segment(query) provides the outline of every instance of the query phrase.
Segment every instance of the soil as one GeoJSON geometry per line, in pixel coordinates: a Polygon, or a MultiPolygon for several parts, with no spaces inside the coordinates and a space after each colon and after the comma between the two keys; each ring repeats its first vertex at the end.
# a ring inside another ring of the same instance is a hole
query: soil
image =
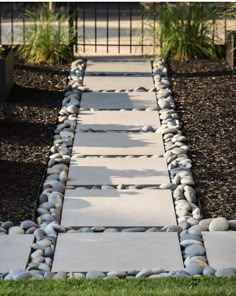
{"type": "Polygon", "coordinates": [[[189,155],[193,162],[193,175],[195,180],[197,193],[203,213],[204,218],[223,216],[229,219],[236,219],[236,76],[224,61],[192,60],[188,62],[169,62],[173,94],[177,107],[177,111],[179,115],[183,133],[187,138],[190,149],[189,155]]]}
{"type": "Polygon", "coordinates": [[[4,115],[0,119],[0,221],[5,221],[9,220],[18,223],[26,219],[34,219],[34,213],[37,202],[37,199],[46,168],[47,161],[54,131],[56,125],[58,112],[63,98],[63,92],[66,85],[69,68],[69,66],[41,66],[20,64],[15,66],[14,76],[15,80],[15,85],[10,96],[4,104],[1,104],[1,114],[4,115]]]}

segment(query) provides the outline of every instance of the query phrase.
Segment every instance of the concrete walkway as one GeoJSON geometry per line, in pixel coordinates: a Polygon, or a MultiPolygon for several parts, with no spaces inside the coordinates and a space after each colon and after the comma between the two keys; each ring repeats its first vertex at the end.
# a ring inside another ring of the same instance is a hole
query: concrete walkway
{"type": "Polygon", "coordinates": [[[66,190],[63,207],[61,225],[75,229],[84,229],[88,227],[101,227],[110,228],[111,232],[93,233],[83,233],[79,232],[59,234],[55,254],[52,271],[84,272],[93,270],[106,272],[114,270],[138,270],[160,268],[167,270],[179,270],[184,268],[177,233],[164,233],[139,232],[138,228],[162,227],[166,225],[177,225],[171,191],[158,189],[158,185],[170,182],[167,166],[164,156],[164,147],[161,135],[154,132],[161,126],[157,108],[155,92],[147,92],[153,88],[151,63],[141,59],[135,62],[121,61],[108,62],[104,61],[88,61],[84,83],[89,92],[82,94],[81,109],[78,120],[67,185],[71,189],[66,190]],[[124,229],[123,231],[111,233],[114,228],[124,229]]]}
{"type": "MultiPolygon", "coordinates": [[[[40,227],[33,221],[25,220],[18,226],[13,226],[11,222],[1,223],[0,234],[0,274],[10,272],[5,279],[36,278],[53,278],[80,277],[92,278],[107,277],[147,277],[195,275],[236,275],[236,220],[228,221],[224,218],[202,219],[191,173],[191,161],[187,156],[188,147],[185,138],[181,133],[177,114],[174,110],[174,101],[171,95],[170,84],[164,71],[165,66],[155,68],[153,77],[150,62],[138,57],[132,59],[98,60],[89,60],[84,81],[87,92],[83,92],[79,111],[79,99],[75,99],[78,85],[75,79],[76,90],[64,99],[64,103],[71,99],[75,105],[67,107],[70,111],[67,115],[74,120],[66,120],[71,124],[58,124],[58,129],[61,137],[60,142],[69,147],[69,155],[58,158],[58,153],[52,154],[60,163],[49,166],[44,192],[50,191],[47,196],[41,193],[37,221],[40,227]],[[158,91],[154,91],[154,83],[158,91]]],[[[62,116],[65,111],[64,105],[61,111],[62,116]]]]}

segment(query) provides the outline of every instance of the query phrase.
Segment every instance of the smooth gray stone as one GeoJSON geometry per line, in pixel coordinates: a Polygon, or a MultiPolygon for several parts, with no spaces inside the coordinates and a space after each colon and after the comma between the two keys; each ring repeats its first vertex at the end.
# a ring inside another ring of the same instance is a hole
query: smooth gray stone
{"type": "Polygon", "coordinates": [[[137,273],[135,277],[138,278],[142,278],[151,276],[153,274],[152,270],[146,269],[144,270],[143,270],[137,273]]]}
{"type": "Polygon", "coordinates": [[[214,268],[210,267],[204,267],[203,271],[203,275],[211,276],[215,275],[216,270],[214,268]]]}
{"type": "Polygon", "coordinates": [[[38,223],[37,225],[34,221],[28,220],[24,220],[20,225],[21,228],[25,230],[32,227],[37,227],[38,229],[38,223]]]}
{"type": "Polygon", "coordinates": [[[145,228],[139,227],[140,228],[136,227],[135,227],[133,228],[126,228],[121,230],[121,232],[145,232],[145,228]]]}
{"type": "Polygon", "coordinates": [[[105,232],[118,232],[120,231],[116,228],[108,228],[103,231],[105,232]]]}
{"type": "Polygon", "coordinates": [[[163,99],[159,98],[161,99],[158,99],[158,104],[161,109],[170,109],[170,107],[171,107],[169,102],[167,100],[163,99]]]}
{"type": "Polygon", "coordinates": [[[214,218],[209,218],[207,219],[203,219],[199,222],[199,226],[205,230],[206,232],[209,228],[209,226],[211,222],[213,219],[214,218]]]}
{"type": "Polygon", "coordinates": [[[229,229],[229,225],[228,221],[224,218],[222,217],[217,217],[219,218],[214,218],[209,225],[209,231],[225,231],[229,229]]]}
{"type": "Polygon", "coordinates": [[[160,229],[162,230],[159,231],[164,232],[174,232],[181,233],[183,229],[179,226],[177,225],[169,225],[167,226],[166,226],[160,229]]]}
{"type": "Polygon", "coordinates": [[[86,278],[89,279],[104,278],[105,276],[106,275],[102,272],[98,271],[89,271],[88,273],[87,271],[86,278]]]}
{"type": "Polygon", "coordinates": [[[127,273],[124,271],[111,271],[107,273],[107,276],[112,277],[125,278],[127,273]]]}
{"type": "Polygon", "coordinates": [[[55,273],[54,272],[46,271],[44,274],[44,278],[47,279],[52,279],[55,275],[55,273]]]}
{"type": "Polygon", "coordinates": [[[45,271],[50,271],[50,267],[45,263],[42,263],[38,266],[39,270],[43,271],[47,272],[45,271]]]}
{"type": "Polygon", "coordinates": [[[93,230],[89,227],[82,227],[84,228],[80,228],[79,231],[79,232],[84,233],[89,232],[93,232],[93,230]]]}
{"type": "Polygon", "coordinates": [[[202,242],[202,237],[199,235],[192,234],[188,233],[184,233],[186,234],[180,235],[181,239],[181,241],[191,239],[198,240],[196,241],[202,242]]]}
{"type": "Polygon", "coordinates": [[[202,245],[202,242],[201,242],[197,240],[193,240],[189,239],[191,240],[181,240],[180,245],[183,247],[188,247],[186,246],[197,244],[198,245],[202,245]]]}
{"type": "Polygon", "coordinates": [[[189,223],[185,221],[181,221],[178,225],[184,230],[189,228],[190,226],[190,224],[189,223]]]}
{"type": "Polygon", "coordinates": [[[57,273],[56,273],[54,277],[52,278],[55,279],[66,279],[67,277],[67,273],[62,271],[61,271],[57,273]]]}
{"type": "Polygon", "coordinates": [[[14,225],[15,224],[11,221],[7,221],[3,223],[2,222],[1,227],[7,230],[8,231],[10,227],[13,227],[14,225]]]}
{"type": "Polygon", "coordinates": [[[85,274],[81,273],[77,272],[79,273],[74,273],[74,277],[77,278],[81,278],[79,279],[84,278],[86,277],[85,274]]]}
{"type": "Polygon", "coordinates": [[[14,276],[13,277],[14,280],[27,279],[32,277],[31,273],[28,271],[26,271],[24,272],[14,276]]]}
{"type": "Polygon", "coordinates": [[[193,262],[190,262],[186,268],[184,270],[191,275],[201,275],[203,270],[203,267],[193,262]]]}
{"type": "Polygon", "coordinates": [[[7,230],[4,228],[0,227],[0,233],[5,234],[7,234],[7,230]]]}
{"type": "Polygon", "coordinates": [[[203,229],[198,225],[195,225],[193,226],[188,229],[188,233],[191,234],[201,236],[201,232],[205,230],[203,229]]]}
{"type": "Polygon", "coordinates": [[[35,236],[37,241],[42,239],[45,235],[45,233],[43,229],[36,229],[34,233],[35,236]]]}
{"type": "Polygon", "coordinates": [[[228,221],[229,225],[229,229],[232,230],[236,230],[236,219],[232,220],[230,220],[228,221]]]}
{"type": "Polygon", "coordinates": [[[44,250],[44,256],[47,257],[52,258],[53,260],[54,252],[53,250],[52,247],[46,247],[44,250]]]}
{"type": "Polygon", "coordinates": [[[186,247],[184,251],[186,255],[193,256],[201,256],[205,255],[206,252],[203,246],[199,245],[191,245],[187,247],[186,247]]]}
{"type": "Polygon", "coordinates": [[[215,273],[216,276],[236,276],[236,272],[235,268],[225,268],[223,269],[218,269],[215,273]]]}
{"type": "Polygon", "coordinates": [[[37,250],[33,252],[30,257],[32,258],[30,259],[32,259],[43,256],[43,250],[37,250]]]}

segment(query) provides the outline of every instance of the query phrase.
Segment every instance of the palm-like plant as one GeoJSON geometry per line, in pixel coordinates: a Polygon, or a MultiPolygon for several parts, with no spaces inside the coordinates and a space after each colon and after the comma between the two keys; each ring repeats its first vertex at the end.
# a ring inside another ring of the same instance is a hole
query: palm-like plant
{"type": "Polygon", "coordinates": [[[61,16],[46,5],[44,5],[35,13],[27,11],[26,18],[30,20],[37,20],[37,25],[36,29],[32,26],[27,28],[26,35],[26,42],[17,49],[19,56],[28,62],[37,63],[46,62],[51,64],[71,60],[72,56],[71,45],[73,44],[74,38],[66,31],[61,29],[66,22],[66,18],[63,16],[61,16]],[[60,26],[57,25],[59,22],[60,26]]]}

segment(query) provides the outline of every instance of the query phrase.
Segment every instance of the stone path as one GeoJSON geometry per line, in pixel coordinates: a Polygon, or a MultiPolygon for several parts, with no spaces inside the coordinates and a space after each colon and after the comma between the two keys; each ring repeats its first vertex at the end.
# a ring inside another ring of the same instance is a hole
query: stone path
{"type": "Polygon", "coordinates": [[[203,275],[236,275],[235,249],[236,245],[236,220],[227,221],[224,217],[202,219],[198,203],[191,171],[192,164],[187,154],[188,147],[179,122],[167,75],[167,69],[161,60],[154,61],[153,76],[150,62],[137,58],[130,60],[89,60],[85,77],[84,72],[85,63],[83,59],[73,62],[67,87],[59,115],[46,176],[36,211],[37,222],[26,220],[16,227],[11,221],[0,222],[0,278],[8,279],[35,278],[39,279],[48,278],[84,277],[89,278],[118,277],[118,278],[203,275]],[[84,83],[89,92],[82,92],[84,83]],[[156,91],[152,91],[155,84],[156,91]]]}
{"type": "Polygon", "coordinates": [[[143,228],[162,227],[166,225],[176,225],[175,211],[170,190],[157,189],[157,185],[170,183],[167,166],[164,156],[164,147],[161,135],[154,132],[160,127],[160,119],[157,109],[155,93],[146,91],[153,88],[153,80],[151,70],[151,64],[143,59],[138,62],[96,62],[88,61],[84,83],[90,91],[82,94],[81,106],[82,110],[79,114],[67,183],[68,187],[74,186],[74,190],[66,189],[62,214],[61,225],[78,229],[85,229],[89,227],[119,228],[122,232],[106,233],[73,233],[59,234],[56,249],[52,271],[61,271],[59,270],[78,272],[93,271],[108,272],[114,270],[138,270],[160,268],[167,270],[178,270],[184,268],[177,233],[148,233],[138,232],[143,228]],[[140,93],[132,91],[141,86],[144,87],[140,93]],[[103,188],[86,190],[87,186],[98,188],[103,188]],[[117,93],[117,89],[124,90],[117,93]],[[132,234],[132,230],[139,231],[132,234]],[[131,92],[123,92],[127,89],[131,92]]]}

